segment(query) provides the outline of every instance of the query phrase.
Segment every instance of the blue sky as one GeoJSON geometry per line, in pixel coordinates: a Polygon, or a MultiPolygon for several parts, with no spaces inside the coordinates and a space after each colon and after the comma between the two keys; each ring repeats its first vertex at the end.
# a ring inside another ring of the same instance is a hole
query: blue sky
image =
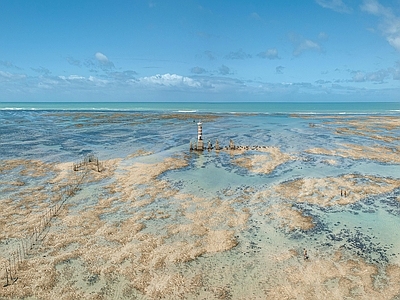
{"type": "Polygon", "coordinates": [[[278,0],[248,1],[184,0],[180,1],[156,0],[109,1],[13,0],[2,0],[0,7],[0,102],[19,101],[400,101],[400,0],[278,0]]]}

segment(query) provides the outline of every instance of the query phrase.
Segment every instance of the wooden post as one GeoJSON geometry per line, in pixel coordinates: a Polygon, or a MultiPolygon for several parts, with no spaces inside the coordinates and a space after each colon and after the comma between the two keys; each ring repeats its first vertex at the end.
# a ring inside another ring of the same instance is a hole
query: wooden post
{"type": "Polygon", "coordinates": [[[16,255],[15,251],[13,254],[14,268],[14,279],[18,278],[17,277],[17,271],[18,267],[15,262],[16,255]]]}
{"type": "Polygon", "coordinates": [[[12,272],[11,264],[11,260],[9,257],[9,266],[10,276],[10,280],[13,281],[12,272]]]}
{"type": "Polygon", "coordinates": [[[22,264],[23,258],[22,254],[21,245],[18,244],[18,249],[20,261],[19,263],[22,264]]]}
{"type": "Polygon", "coordinates": [[[20,255],[18,247],[17,247],[15,251],[15,254],[17,262],[16,267],[17,265],[17,269],[19,269],[20,261],[20,255]]]}
{"type": "Polygon", "coordinates": [[[21,259],[19,246],[18,245],[16,250],[17,252],[17,264],[18,270],[21,263],[21,259]]]}
{"type": "Polygon", "coordinates": [[[26,236],[25,245],[27,255],[30,247],[29,242],[29,236],[26,236]]]}
{"type": "Polygon", "coordinates": [[[9,285],[8,273],[8,270],[6,265],[5,263],[6,277],[6,285],[3,286],[5,287],[9,285]]]}
{"type": "Polygon", "coordinates": [[[24,248],[24,242],[22,239],[21,243],[23,258],[24,260],[26,256],[26,250],[24,248]]]}
{"type": "Polygon", "coordinates": [[[16,272],[17,266],[16,268],[15,259],[16,254],[14,251],[12,255],[13,258],[14,272],[16,272]]]}

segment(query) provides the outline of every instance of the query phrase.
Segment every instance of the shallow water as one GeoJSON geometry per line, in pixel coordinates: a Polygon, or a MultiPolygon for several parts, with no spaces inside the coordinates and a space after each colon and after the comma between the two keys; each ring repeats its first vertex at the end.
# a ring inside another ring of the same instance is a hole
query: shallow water
{"type": "MultiPolygon", "coordinates": [[[[168,274],[182,274],[186,279],[202,274],[202,287],[185,292],[193,298],[263,298],[273,287],[289,284],[285,268],[302,266],[302,248],[307,248],[310,257],[326,258],[340,250],[347,256],[383,268],[389,264],[400,265],[400,241],[398,229],[400,225],[400,186],[397,182],[389,192],[368,195],[353,204],[326,206],[299,200],[284,199],[276,193],[270,193],[282,184],[303,178],[335,178],[348,174],[371,175],[381,178],[400,179],[400,164],[385,163],[371,159],[366,151],[363,159],[305,152],[312,148],[337,149],[349,144],[391,147],[399,153],[398,129],[391,130],[381,129],[380,134],[392,134],[398,138],[392,142],[375,140],[364,134],[339,135],[336,130],[341,124],[327,124],[327,119],[318,116],[296,117],[286,114],[273,115],[257,114],[209,114],[207,119],[202,115],[204,140],[227,147],[231,138],[237,145],[274,146],[294,158],[280,164],[269,173],[259,173],[235,164],[235,158],[266,154],[254,149],[243,154],[226,150],[197,152],[189,150],[189,143],[197,141],[196,113],[175,115],[163,112],[124,112],[117,115],[110,112],[22,111],[2,110],[0,114],[0,153],[3,164],[12,159],[37,160],[49,163],[78,162],[88,153],[95,153],[101,160],[122,159],[114,176],[83,184],[80,192],[69,200],[68,207],[58,219],[59,227],[50,228],[51,231],[64,230],[63,218],[80,214],[99,205],[100,200],[114,197],[111,206],[100,213],[99,228],[108,224],[116,231],[126,219],[143,215],[140,220],[145,227],[140,232],[159,238],[158,250],[169,244],[180,243],[192,245],[206,242],[201,234],[190,236],[190,232],[171,233],[171,226],[195,223],[190,214],[196,213],[208,229],[233,231],[237,245],[227,250],[203,253],[184,262],[168,264],[165,268],[152,268],[153,279],[168,274]],[[122,199],[123,189],[112,194],[105,188],[115,181],[115,176],[125,174],[127,168],[138,163],[161,164],[166,158],[185,156],[188,166],[162,172],[156,179],[166,181],[170,187],[153,188],[158,183],[151,181],[131,186],[131,195],[122,199]],[[312,218],[313,228],[308,230],[297,228],[293,230],[265,211],[283,203],[288,204],[292,209],[312,218]],[[222,201],[236,213],[248,211],[248,218],[243,226],[232,225],[234,220],[229,220],[230,212],[218,212],[218,201],[222,201]],[[189,196],[184,200],[165,194],[168,190],[189,196]],[[127,156],[140,150],[150,153],[131,158],[127,156]],[[268,191],[267,196],[259,198],[255,196],[262,191],[268,191]],[[191,196],[203,199],[191,204],[191,196]],[[209,209],[206,216],[201,215],[202,209],[209,209]]],[[[139,290],[126,275],[125,264],[130,268],[128,258],[112,273],[119,278],[115,281],[103,274],[97,279],[76,256],[70,266],[78,265],[71,273],[78,278],[75,287],[86,298],[93,292],[109,298],[102,287],[109,286],[114,296],[121,293],[120,285],[125,285],[132,295],[147,298],[157,298],[154,283],[147,285],[147,289],[139,290]],[[92,278],[91,284],[81,282],[92,278]]],[[[0,201],[7,199],[18,201],[27,195],[18,193],[30,187],[45,185],[50,175],[34,177],[20,175],[21,167],[0,172],[2,194],[0,201]],[[18,180],[24,181],[26,185],[19,187],[9,183],[18,180]]],[[[6,261],[10,252],[9,245],[15,243],[13,235],[5,233],[0,242],[0,249],[6,261]]],[[[69,267],[61,262],[55,266],[61,281],[69,267]]],[[[29,233],[29,226],[14,226],[12,230],[21,231],[20,237],[29,233]]],[[[160,289],[171,299],[175,294],[165,287],[160,289]]],[[[16,216],[6,215],[18,224],[25,222],[16,216]]],[[[132,236],[129,243],[140,246],[141,241],[132,236]]],[[[355,120],[353,115],[345,115],[339,121],[355,120]]],[[[63,287],[63,283],[58,282],[54,289],[63,287]]],[[[28,260],[40,254],[38,249],[28,260]]],[[[140,251],[131,255],[145,255],[140,251]]],[[[45,191],[51,195],[49,186],[45,191]]],[[[340,199],[340,188],[336,197],[340,199]]],[[[42,247],[46,248],[46,238],[42,247]]]]}

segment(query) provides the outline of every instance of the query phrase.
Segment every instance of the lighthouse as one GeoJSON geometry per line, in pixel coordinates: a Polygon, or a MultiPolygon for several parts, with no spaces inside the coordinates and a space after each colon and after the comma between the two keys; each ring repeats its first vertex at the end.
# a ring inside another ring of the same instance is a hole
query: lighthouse
{"type": "Polygon", "coordinates": [[[197,146],[197,150],[202,151],[203,151],[204,147],[202,133],[202,125],[201,121],[197,123],[198,127],[198,135],[197,146]]]}

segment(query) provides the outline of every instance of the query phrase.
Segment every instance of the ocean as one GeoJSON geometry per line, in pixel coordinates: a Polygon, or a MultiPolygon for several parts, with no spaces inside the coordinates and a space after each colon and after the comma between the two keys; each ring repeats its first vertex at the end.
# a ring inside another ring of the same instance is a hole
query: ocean
{"type": "Polygon", "coordinates": [[[400,103],[396,102],[312,102],[305,103],[291,102],[196,102],[33,102],[0,102],[0,110],[47,110],[112,111],[161,111],[168,112],[179,111],[221,113],[253,113],[276,114],[304,113],[319,114],[395,114],[400,112],[400,103]]]}
{"type": "Polygon", "coordinates": [[[150,103],[4,103],[0,104],[0,226],[0,279],[3,287],[12,268],[19,280],[0,289],[0,297],[15,298],[51,299],[55,295],[64,294],[66,298],[98,299],[280,299],[284,298],[313,299],[374,298],[391,299],[400,295],[400,103],[150,103]],[[86,160],[96,156],[102,167],[73,171],[72,165],[86,160]],[[199,125],[206,150],[191,150],[198,142],[199,125]],[[66,195],[66,191],[78,183],[78,174],[85,177],[76,192],[66,195]],[[40,231],[39,240],[32,245],[32,235],[40,231]],[[63,207],[54,213],[63,200],[63,207]]]}

